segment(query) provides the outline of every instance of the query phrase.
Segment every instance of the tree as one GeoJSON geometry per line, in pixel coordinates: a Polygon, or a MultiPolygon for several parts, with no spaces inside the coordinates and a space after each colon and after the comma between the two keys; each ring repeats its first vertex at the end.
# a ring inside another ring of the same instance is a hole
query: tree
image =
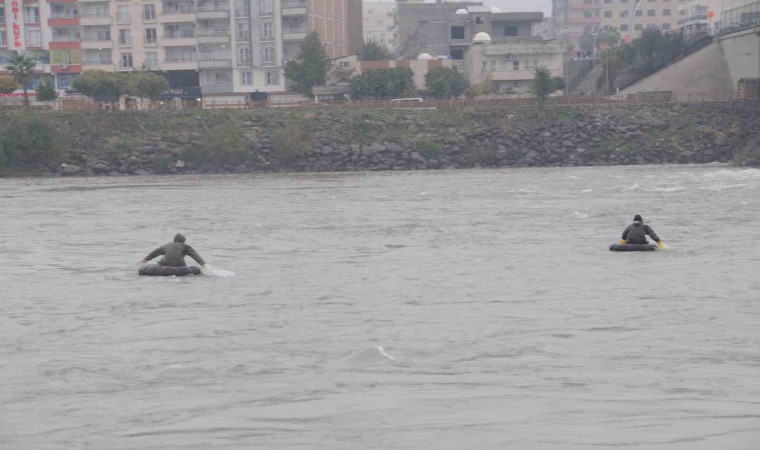
{"type": "Polygon", "coordinates": [[[29,102],[27,88],[27,84],[34,79],[34,71],[36,64],[36,60],[28,56],[19,54],[10,58],[10,64],[6,66],[6,70],[8,70],[13,78],[22,88],[24,96],[24,104],[27,109],[29,106],[29,102]]]}
{"type": "Polygon", "coordinates": [[[294,84],[293,89],[309,97],[313,97],[312,87],[325,84],[327,74],[330,67],[330,62],[326,51],[320,40],[317,32],[313,31],[306,36],[299,46],[299,53],[294,60],[288,62],[285,67],[285,76],[294,84]]]}
{"type": "Polygon", "coordinates": [[[83,72],[72,81],[72,89],[94,99],[102,99],[115,100],[118,96],[127,91],[127,82],[126,75],[120,73],[106,72],[102,70],[91,70],[83,72]]]}
{"type": "Polygon", "coordinates": [[[0,78],[0,93],[5,94],[9,94],[13,93],[17,88],[18,90],[19,85],[12,76],[1,75],[0,78]]]}
{"type": "MultiPolygon", "coordinates": [[[[486,73],[483,83],[471,86],[464,91],[464,95],[469,99],[472,99],[482,95],[487,95],[492,94],[499,93],[499,88],[493,80],[493,70],[486,73]]],[[[509,88],[510,94],[513,89],[509,88]]]]}
{"type": "Polygon", "coordinates": [[[425,78],[426,86],[434,92],[437,98],[442,98],[446,99],[460,96],[466,90],[467,83],[463,75],[456,70],[456,68],[435,67],[426,73],[425,78]]]}
{"type": "Polygon", "coordinates": [[[539,67],[534,70],[533,92],[536,99],[542,106],[546,98],[556,91],[564,87],[564,80],[559,77],[551,77],[549,70],[545,67],[539,67]]]}
{"type": "Polygon", "coordinates": [[[51,101],[57,99],[57,94],[54,88],[52,83],[52,79],[48,78],[44,83],[41,83],[37,90],[36,96],[38,101],[51,101]]]}
{"type": "Polygon", "coordinates": [[[162,92],[168,90],[168,83],[165,78],[157,74],[149,72],[135,72],[135,73],[128,75],[127,92],[131,95],[142,98],[154,98],[162,92]]]}
{"type": "Polygon", "coordinates": [[[363,49],[361,51],[361,59],[365,61],[383,61],[392,59],[392,55],[384,43],[373,38],[364,43],[363,49]]]}
{"type": "Polygon", "coordinates": [[[357,76],[351,80],[351,92],[352,98],[357,99],[367,98],[374,99],[383,99],[409,96],[414,94],[415,90],[412,70],[408,68],[390,68],[384,69],[368,70],[357,76]]]}
{"type": "Polygon", "coordinates": [[[616,47],[620,41],[621,37],[617,28],[609,27],[594,33],[587,32],[579,37],[579,45],[582,50],[587,52],[599,50],[602,46],[609,48],[616,47]]]}

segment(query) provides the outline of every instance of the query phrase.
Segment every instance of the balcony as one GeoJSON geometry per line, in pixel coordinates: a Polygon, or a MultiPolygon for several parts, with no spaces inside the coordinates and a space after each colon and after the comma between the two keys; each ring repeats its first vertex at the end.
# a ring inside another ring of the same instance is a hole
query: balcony
{"type": "Polygon", "coordinates": [[[170,33],[164,35],[161,40],[161,44],[164,46],[197,46],[197,40],[194,33],[170,33]]]}
{"type": "Polygon", "coordinates": [[[232,68],[232,58],[230,52],[207,52],[205,53],[200,53],[199,56],[198,65],[199,69],[209,69],[232,68]]]}
{"type": "Polygon", "coordinates": [[[229,19],[229,5],[201,5],[198,6],[196,15],[199,20],[218,19],[229,19]]]}
{"type": "MultiPolygon", "coordinates": [[[[24,23],[28,25],[40,25],[40,18],[41,17],[37,16],[28,15],[24,17],[24,23]]],[[[0,26],[5,26],[5,18],[1,16],[0,17],[0,26]]]]}
{"type": "Polygon", "coordinates": [[[193,70],[198,69],[198,64],[196,58],[182,57],[168,57],[162,61],[161,65],[163,70],[193,70]]]}
{"type": "Polygon", "coordinates": [[[250,16],[250,10],[247,8],[236,8],[235,11],[235,18],[246,18],[250,16]]]}
{"type": "Polygon", "coordinates": [[[233,93],[233,85],[232,81],[214,81],[212,82],[201,82],[200,86],[202,94],[227,93],[233,93]]]}
{"type": "Polygon", "coordinates": [[[308,31],[306,26],[301,27],[282,27],[282,34],[283,40],[301,40],[305,39],[308,31]]]}
{"type": "Polygon", "coordinates": [[[238,58],[236,61],[236,66],[241,67],[252,67],[252,57],[248,56],[243,58],[238,58]]]}
{"type": "Polygon", "coordinates": [[[117,12],[116,18],[116,22],[119,23],[127,23],[131,22],[131,14],[127,12],[117,12]]]}
{"type": "Polygon", "coordinates": [[[182,22],[186,23],[195,22],[196,18],[195,13],[195,9],[193,6],[188,4],[189,5],[183,5],[173,8],[164,8],[158,18],[159,23],[171,23],[182,22]]]}
{"type": "Polygon", "coordinates": [[[235,36],[236,42],[250,42],[251,36],[250,32],[244,31],[238,31],[235,36]]]}
{"type": "Polygon", "coordinates": [[[118,45],[122,47],[127,47],[132,45],[132,41],[131,36],[120,36],[118,41],[118,45]]]}
{"type": "Polygon", "coordinates": [[[80,22],[82,26],[92,26],[103,25],[107,26],[112,24],[112,17],[107,14],[80,14],[80,22]]]}
{"type": "Polygon", "coordinates": [[[151,37],[143,36],[143,45],[146,46],[156,46],[158,45],[158,41],[157,37],[151,37]]]}
{"type": "Polygon", "coordinates": [[[81,49],[109,49],[113,48],[113,42],[110,37],[102,36],[83,36],[81,40],[81,49]]]}
{"type": "Polygon", "coordinates": [[[219,28],[217,29],[199,29],[197,35],[199,43],[207,44],[220,43],[230,43],[230,30],[227,28],[219,28]]]}
{"type": "Polygon", "coordinates": [[[86,59],[82,62],[84,67],[85,65],[87,70],[91,70],[96,69],[108,71],[113,71],[114,69],[113,60],[97,59],[86,59]]]}
{"type": "Polygon", "coordinates": [[[307,14],[307,5],[306,1],[298,0],[284,0],[281,4],[281,12],[282,16],[298,16],[307,14]]]}
{"type": "Polygon", "coordinates": [[[52,14],[48,20],[48,25],[51,27],[74,27],[79,25],[78,15],[73,13],[58,12],[52,14]]]}
{"type": "Polygon", "coordinates": [[[74,34],[69,34],[71,35],[58,35],[54,36],[51,38],[51,42],[60,43],[79,42],[80,39],[78,35],[74,34]]]}

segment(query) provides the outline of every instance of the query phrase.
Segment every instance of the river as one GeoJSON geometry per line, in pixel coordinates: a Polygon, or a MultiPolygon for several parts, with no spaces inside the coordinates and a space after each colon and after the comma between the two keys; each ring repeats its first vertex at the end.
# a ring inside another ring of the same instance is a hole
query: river
{"type": "Polygon", "coordinates": [[[0,274],[0,449],[562,449],[628,449],[739,450],[760,448],[760,170],[707,165],[212,176],[0,179],[0,274]],[[138,277],[136,262],[181,231],[210,265],[205,276],[181,278],[138,277]],[[659,252],[615,253],[607,250],[638,212],[669,247],[659,252]]]}

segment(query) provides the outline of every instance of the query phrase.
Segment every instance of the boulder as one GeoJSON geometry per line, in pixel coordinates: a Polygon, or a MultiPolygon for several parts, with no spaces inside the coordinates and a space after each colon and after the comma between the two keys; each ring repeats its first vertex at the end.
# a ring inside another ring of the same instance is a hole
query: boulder
{"type": "Polygon", "coordinates": [[[63,166],[62,164],[61,174],[66,176],[70,176],[78,174],[81,170],[82,169],[78,166],[74,164],[64,164],[63,166]]]}

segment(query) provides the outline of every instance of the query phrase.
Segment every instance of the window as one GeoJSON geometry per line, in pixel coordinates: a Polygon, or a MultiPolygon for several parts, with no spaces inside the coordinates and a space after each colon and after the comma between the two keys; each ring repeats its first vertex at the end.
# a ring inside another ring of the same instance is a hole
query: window
{"type": "Polygon", "coordinates": [[[144,4],[143,13],[143,20],[146,21],[153,21],[157,18],[156,17],[155,5],[151,4],[144,4]]]}
{"type": "Polygon", "coordinates": [[[516,26],[505,26],[504,30],[505,36],[518,36],[519,34],[519,28],[516,26]]]}
{"type": "Polygon", "coordinates": [[[627,10],[625,10],[620,12],[620,16],[621,18],[625,18],[629,17],[629,14],[627,10]]]}
{"type": "Polygon", "coordinates": [[[465,37],[465,27],[463,26],[452,26],[450,30],[450,35],[452,40],[455,39],[464,39],[465,37]]]}
{"type": "Polygon", "coordinates": [[[648,10],[647,11],[647,16],[650,17],[654,17],[656,14],[654,9],[650,9],[648,10]]]}
{"type": "Polygon", "coordinates": [[[133,66],[132,53],[124,53],[122,54],[121,55],[121,67],[124,68],[132,68],[133,66]]]}
{"type": "Polygon", "coordinates": [[[129,6],[127,5],[119,5],[117,11],[117,22],[129,22],[130,20],[130,13],[129,6]]]}
{"type": "MultiPolygon", "coordinates": [[[[39,12],[39,7],[24,7],[25,17],[25,23],[40,23],[39,12]]],[[[0,13],[0,17],[4,14],[0,13]]]]}
{"type": "Polygon", "coordinates": [[[611,18],[612,16],[612,12],[610,11],[604,11],[604,17],[607,18],[611,18]]]}
{"type": "Polygon", "coordinates": [[[275,48],[270,46],[262,47],[262,65],[275,65],[275,48]]]}
{"type": "Polygon", "coordinates": [[[642,17],[643,13],[643,11],[639,9],[635,11],[635,17],[642,17]]]}
{"type": "Polygon", "coordinates": [[[612,0],[604,0],[604,3],[607,4],[611,4],[612,2],[612,0]]]}
{"type": "Polygon", "coordinates": [[[154,68],[158,66],[158,53],[156,52],[146,52],[146,57],[144,62],[146,67],[150,68],[154,68]]]}
{"type": "Polygon", "coordinates": [[[253,75],[251,71],[244,71],[242,72],[241,73],[241,85],[247,86],[251,86],[253,84],[252,75],[253,75]]]}
{"type": "Polygon", "coordinates": [[[251,49],[247,47],[237,48],[237,65],[251,65],[251,49]]]}
{"type": "Polygon", "coordinates": [[[274,13],[274,1],[272,0],[261,0],[260,5],[260,11],[262,14],[271,15],[274,13]]]}
{"type": "Polygon", "coordinates": [[[513,61],[513,70],[520,70],[520,62],[518,60],[514,60],[516,61],[513,61]]]}
{"type": "Polygon", "coordinates": [[[214,74],[214,78],[215,84],[226,84],[231,83],[231,73],[229,72],[215,72],[214,74]]]}
{"type": "Polygon", "coordinates": [[[661,30],[666,31],[671,29],[671,27],[670,23],[663,23],[661,26],[661,30]]]}
{"type": "Polygon", "coordinates": [[[452,60],[463,60],[464,58],[464,50],[462,49],[450,49],[450,56],[452,60]]]}
{"type": "Polygon", "coordinates": [[[620,27],[620,31],[628,31],[628,24],[621,24],[620,27]]]}
{"type": "Polygon", "coordinates": [[[638,31],[642,30],[642,25],[640,24],[635,24],[634,26],[634,30],[638,31]]]}
{"type": "Polygon", "coordinates": [[[649,23],[651,24],[647,24],[646,28],[650,31],[658,29],[656,24],[653,24],[649,23]]]}
{"type": "Polygon", "coordinates": [[[145,31],[145,43],[150,44],[155,44],[157,41],[157,33],[155,28],[146,28],[145,31]]]}
{"type": "Polygon", "coordinates": [[[584,11],[583,13],[583,17],[586,18],[591,18],[593,17],[593,13],[589,11],[584,11]]]}
{"type": "Polygon", "coordinates": [[[671,14],[671,10],[669,9],[663,9],[662,12],[662,16],[670,16],[671,14]]]}
{"type": "Polygon", "coordinates": [[[130,29],[120,29],[119,32],[119,45],[131,45],[131,33],[130,29]]]}
{"type": "Polygon", "coordinates": [[[26,41],[27,39],[26,45],[29,47],[41,47],[41,30],[26,30],[26,41]]]}
{"type": "Polygon", "coordinates": [[[279,72],[277,71],[267,71],[265,74],[265,81],[266,85],[275,85],[279,84],[279,72]]]}
{"type": "Polygon", "coordinates": [[[263,40],[274,40],[273,24],[273,20],[263,20],[261,27],[261,36],[263,40]]]}
{"type": "Polygon", "coordinates": [[[2,32],[4,33],[0,33],[0,47],[7,47],[6,33],[2,32]]]}

